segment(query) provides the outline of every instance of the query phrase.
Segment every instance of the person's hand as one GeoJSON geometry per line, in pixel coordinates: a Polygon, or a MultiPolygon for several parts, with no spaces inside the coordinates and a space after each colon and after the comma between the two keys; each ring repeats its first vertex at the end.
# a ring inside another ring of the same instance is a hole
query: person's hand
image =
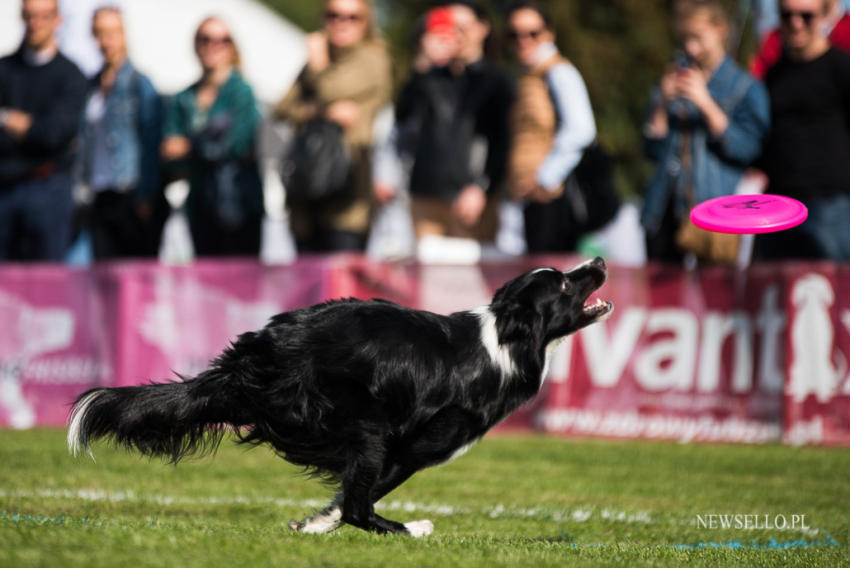
{"type": "Polygon", "coordinates": [[[482,188],[475,184],[466,185],[452,204],[452,212],[465,226],[470,227],[475,226],[479,221],[486,204],[486,194],[482,188]]]}
{"type": "Polygon", "coordinates": [[[513,186],[512,191],[513,196],[518,199],[530,199],[533,192],[534,192],[536,184],[532,181],[525,181],[523,182],[518,182],[513,186]]]}
{"type": "Polygon", "coordinates": [[[539,203],[549,203],[561,194],[562,190],[551,191],[543,187],[535,181],[530,181],[522,183],[515,187],[513,192],[515,197],[528,200],[539,203]]]}
{"type": "Polygon", "coordinates": [[[714,102],[708,90],[707,83],[705,76],[701,71],[694,69],[687,68],[677,71],[676,84],[676,90],[679,96],[687,99],[694,103],[696,107],[702,110],[714,102]]]}
{"type": "Polygon", "coordinates": [[[561,191],[551,191],[537,184],[536,183],[528,197],[531,200],[538,203],[545,204],[550,202],[560,195],[561,191]]]}
{"type": "Polygon", "coordinates": [[[321,72],[329,66],[330,60],[327,37],[323,32],[318,31],[308,34],[306,38],[307,60],[307,67],[314,72],[321,72]]]}
{"type": "Polygon", "coordinates": [[[162,143],[161,148],[161,154],[164,160],[171,161],[182,159],[190,153],[191,149],[191,143],[187,137],[177,135],[173,135],[165,138],[162,143]]]}
{"type": "Polygon", "coordinates": [[[328,106],[325,112],[325,116],[330,120],[339,124],[346,129],[353,127],[358,121],[360,114],[360,109],[358,104],[349,100],[344,100],[335,102],[328,106]]]}
{"type": "Polygon", "coordinates": [[[138,219],[145,221],[150,219],[153,213],[153,208],[150,202],[146,201],[141,201],[135,204],[135,212],[138,219]]]}
{"type": "Polygon", "coordinates": [[[376,183],[373,187],[373,194],[375,199],[378,204],[383,205],[392,201],[396,195],[396,188],[391,185],[380,183],[376,183]]]}
{"type": "Polygon", "coordinates": [[[32,119],[31,115],[22,111],[8,108],[4,124],[4,129],[12,136],[16,138],[23,138],[29,130],[32,124],[32,119]]]}
{"type": "Polygon", "coordinates": [[[660,89],[665,105],[679,96],[678,85],[678,78],[679,70],[672,65],[662,77],[660,83],[660,89]]]}
{"type": "Polygon", "coordinates": [[[725,132],[729,124],[729,119],[723,110],[714,100],[708,90],[706,78],[701,71],[690,69],[681,71],[678,81],[678,88],[680,96],[691,101],[702,114],[712,136],[719,137],[725,132]]]}

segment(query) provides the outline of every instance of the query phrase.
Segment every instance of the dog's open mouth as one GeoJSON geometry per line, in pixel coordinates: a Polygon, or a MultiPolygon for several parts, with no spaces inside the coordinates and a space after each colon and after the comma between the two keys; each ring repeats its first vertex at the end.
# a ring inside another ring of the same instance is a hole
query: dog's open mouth
{"type": "Polygon", "coordinates": [[[593,304],[586,304],[583,308],[583,313],[586,318],[596,321],[607,317],[613,310],[613,304],[614,303],[597,298],[593,304]]]}
{"type": "Polygon", "coordinates": [[[599,321],[609,316],[612,312],[614,307],[613,303],[599,298],[590,299],[606,282],[608,274],[607,268],[603,259],[598,257],[581,265],[566,276],[584,282],[583,293],[586,298],[582,310],[582,315],[586,321],[585,325],[599,321]]]}

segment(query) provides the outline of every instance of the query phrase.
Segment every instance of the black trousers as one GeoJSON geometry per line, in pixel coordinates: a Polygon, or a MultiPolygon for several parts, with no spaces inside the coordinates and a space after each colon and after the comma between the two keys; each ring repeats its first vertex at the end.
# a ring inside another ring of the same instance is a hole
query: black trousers
{"type": "Polygon", "coordinates": [[[677,217],[674,212],[674,206],[671,199],[668,203],[660,225],[656,231],[652,233],[647,232],[645,237],[647,257],[651,260],[656,260],[666,262],[682,262],[686,254],[681,250],[676,243],[676,235],[683,221],[677,217]]]}
{"type": "Polygon", "coordinates": [[[45,178],[25,181],[9,186],[0,186],[0,262],[8,260],[17,261],[42,261],[61,262],[69,247],[73,212],[72,184],[70,175],[64,171],[45,178]]]}
{"type": "Polygon", "coordinates": [[[367,239],[366,235],[349,231],[326,228],[317,228],[309,238],[305,239],[296,239],[296,246],[299,253],[314,253],[337,252],[345,251],[350,252],[362,252],[365,248],[367,239]]]}
{"type": "Polygon", "coordinates": [[[189,214],[189,223],[195,254],[201,257],[226,256],[259,256],[261,246],[262,230],[262,216],[248,217],[237,225],[228,225],[208,216],[189,214]]]}
{"type": "Polygon", "coordinates": [[[528,253],[563,252],[571,252],[575,251],[580,235],[576,233],[576,229],[572,211],[566,196],[563,192],[559,197],[547,203],[529,202],[524,209],[525,233],[528,253]]]}
{"type": "Polygon", "coordinates": [[[140,216],[137,204],[132,191],[121,192],[112,190],[97,191],[89,213],[88,225],[91,233],[93,253],[96,260],[106,260],[120,258],[151,258],[157,256],[162,232],[169,207],[163,195],[158,195],[149,205],[148,214],[144,219],[140,216]]]}

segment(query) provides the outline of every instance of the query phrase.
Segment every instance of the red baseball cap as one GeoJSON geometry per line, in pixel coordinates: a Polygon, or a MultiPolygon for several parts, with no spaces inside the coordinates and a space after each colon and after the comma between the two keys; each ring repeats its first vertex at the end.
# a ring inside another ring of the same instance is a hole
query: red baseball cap
{"type": "Polygon", "coordinates": [[[455,24],[451,8],[447,7],[436,7],[427,12],[426,17],[426,24],[425,28],[427,33],[445,34],[454,33],[456,30],[455,24]]]}

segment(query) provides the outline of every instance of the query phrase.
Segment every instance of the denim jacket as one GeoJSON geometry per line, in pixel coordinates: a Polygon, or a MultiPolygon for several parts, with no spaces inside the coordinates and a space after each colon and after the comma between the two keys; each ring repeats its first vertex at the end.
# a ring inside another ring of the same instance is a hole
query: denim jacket
{"type": "MultiPolygon", "coordinates": [[[[648,232],[653,233],[658,230],[672,194],[674,211],[677,218],[683,218],[690,207],[700,202],[723,195],[733,194],[746,167],[757,159],[770,126],[769,95],[763,86],[727,57],[709,80],[707,87],[711,96],[728,117],[729,125],[720,137],[712,137],[702,115],[690,101],[674,100],[668,107],[669,130],[667,136],[658,139],[644,135],[644,150],[648,158],[658,165],[646,190],[641,221],[648,232]],[[691,133],[691,173],[683,171],[680,160],[680,149],[683,131],[687,128],[691,133]],[[692,182],[695,203],[689,203],[686,187],[688,180],[692,182]]],[[[660,104],[660,90],[653,94],[654,105],[660,104]]]]}
{"type": "MultiPolygon", "coordinates": [[[[150,199],[160,187],[159,149],[162,126],[162,110],[161,99],[149,80],[135,69],[127,60],[120,69],[106,99],[105,121],[108,133],[107,142],[115,183],[115,189],[122,191],[134,191],[137,200],[150,199]]],[[[90,179],[90,170],[93,134],[84,117],[81,127],[79,169],[82,180],[87,183],[90,179]]],[[[100,73],[92,81],[91,92],[100,86],[100,73]]]]}

